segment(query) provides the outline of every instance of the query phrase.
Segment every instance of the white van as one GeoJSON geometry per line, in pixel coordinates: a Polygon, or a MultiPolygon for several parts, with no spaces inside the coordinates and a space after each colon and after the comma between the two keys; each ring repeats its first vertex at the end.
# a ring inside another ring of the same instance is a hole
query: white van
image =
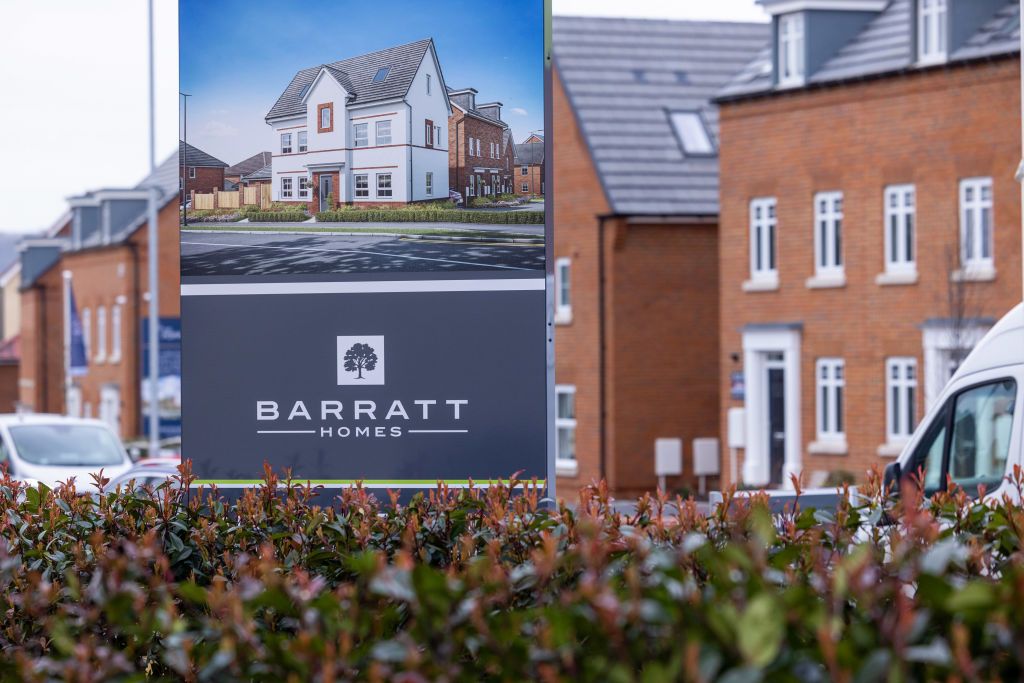
{"type": "Polygon", "coordinates": [[[970,496],[977,496],[979,484],[985,486],[986,496],[1007,493],[1015,500],[1018,494],[1006,480],[1015,465],[1024,465],[1024,436],[1022,426],[1024,400],[1024,304],[1020,304],[1003,317],[982,339],[957,370],[916,430],[898,458],[885,469],[886,484],[893,484],[903,477],[922,471],[926,496],[947,487],[947,475],[970,496]]]}
{"type": "Polygon", "coordinates": [[[73,477],[78,489],[83,492],[92,488],[92,474],[102,470],[104,477],[113,479],[131,469],[132,463],[119,439],[105,423],[98,420],[73,418],[60,415],[38,414],[0,414],[0,465],[5,465],[14,478],[32,484],[40,482],[52,487],[73,477]]]}

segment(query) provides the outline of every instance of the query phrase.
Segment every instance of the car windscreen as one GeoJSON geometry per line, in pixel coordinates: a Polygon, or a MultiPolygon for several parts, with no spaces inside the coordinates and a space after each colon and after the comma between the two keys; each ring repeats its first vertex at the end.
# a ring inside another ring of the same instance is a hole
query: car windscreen
{"type": "Polygon", "coordinates": [[[123,464],[124,455],[115,437],[105,428],[90,425],[34,424],[9,427],[9,431],[17,454],[28,463],[45,466],[99,466],[123,464]]]}

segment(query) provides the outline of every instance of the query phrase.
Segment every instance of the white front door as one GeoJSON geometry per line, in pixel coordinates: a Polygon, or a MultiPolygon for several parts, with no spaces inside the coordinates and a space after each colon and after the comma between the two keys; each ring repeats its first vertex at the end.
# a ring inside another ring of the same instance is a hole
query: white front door
{"type": "Polygon", "coordinates": [[[101,388],[99,408],[99,419],[108,424],[111,428],[118,436],[122,436],[120,421],[121,403],[120,388],[114,385],[108,385],[101,388]]]}

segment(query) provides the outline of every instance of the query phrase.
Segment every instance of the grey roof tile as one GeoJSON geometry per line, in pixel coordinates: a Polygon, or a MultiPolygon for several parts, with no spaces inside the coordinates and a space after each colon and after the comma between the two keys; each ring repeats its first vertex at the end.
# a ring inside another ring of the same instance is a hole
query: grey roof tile
{"type": "Polygon", "coordinates": [[[544,159],[544,147],[543,143],[523,143],[515,145],[515,150],[516,160],[518,164],[527,165],[538,165],[543,163],[544,159]]]}
{"type": "Polygon", "coordinates": [[[187,166],[204,167],[227,168],[228,164],[197,148],[192,145],[179,140],[179,159],[181,164],[187,166]]]}
{"type": "Polygon", "coordinates": [[[269,180],[271,177],[271,164],[269,163],[264,166],[252,172],[242,176],[242,180],[269,180]]]}
{"type": "Polygon", "coordinates": [[[328,64],[312,66],[301,70],[296,74],[267,114],[266,119],[305,114],[305,106],[302,102],[302,98],[322,68],[326,68],[331,75],[338,80],[353,97],[353,102],[361,104],[404,97],[426,52],[432,43],[432,39],[424,39],[415,42],[353,57],[328,64]],[[376,83],[372,80],[379,69],[388,66],[390,70],[384,82],[376,83]]]}
{"type": "Polygon", "coordinates": [[[633,215],[712,215],[718,213],[718,158],[684,156],[668,117],[669,111],[699,110],[713,140],[717,140],[718,116],[711,97],[761,50],[769,39],[768,24],[749,23],[558,17],[553,18],[553,47],[559,75],[566,89],[608,199],[615,212],[633,215]]]}
{"type": "Polygon", "coordinates": [[[271,163],[273,153],[266,151],[258,153],[227,168],[225,172],[226,175],[246,175],[258,170],[271,163]]]}
{"type": "MultiPolygon", "coordinates": [[[[815,73],[810,75],[808,82],[812,84],[830,83],[909,69],[915,65],[912,24],[912,0],[892,0],[877,16],[870,20],[856,37],[844,46],[815,73]]],[[[1007,4],[990,20],[981,26],[967,42],[949,55],[948,62],[954,62],[1016,52],[1020,51],[1020,8],[1016,0],[1007,0],[1007,4]]],[[[770,47],[766,47],[717,93],[719,98],[726,99],[767,92],[773,90],[770,47]]]]}

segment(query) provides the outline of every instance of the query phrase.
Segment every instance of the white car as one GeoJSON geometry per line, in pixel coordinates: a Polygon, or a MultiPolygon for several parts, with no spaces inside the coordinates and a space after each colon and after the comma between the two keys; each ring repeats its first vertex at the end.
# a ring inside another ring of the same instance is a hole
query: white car
{"type": "Polygon", "coordinates": [[[93,480],[90,475],[103,470],[103,477],[112,479],[130,470],[132,463],[120,440],[103,421],[47,414],[0,414],[0,464],[6,465],[13,478],[35,485],[40,481],[51,488],[74,477],[77,488],[84,492],[92,488],[93,480]]]}

